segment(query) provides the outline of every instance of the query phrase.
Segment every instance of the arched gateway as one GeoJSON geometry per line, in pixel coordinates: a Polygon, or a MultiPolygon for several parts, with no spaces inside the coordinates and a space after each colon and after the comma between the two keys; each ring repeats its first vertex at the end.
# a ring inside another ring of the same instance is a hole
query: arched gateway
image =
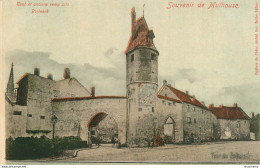
{"type": "MultiPolygon", "coordinates": [[[[122,145],[126,143],[126,97],[106,96],[98,96],[96,97],[92,97],[70,98],[58,98],[52,100],[53,113],[57,116],[58,120],[56,124],[55,131],[55,136],[80,136],[82,140],[88,141],[89,145],[91,142],[91,137],[96,136],[101,136],[101,131],[98,132],[98,126],[103,120],[111,118],[116,125],[115,129],[117,129],[115,135],[122,145]]],[[[107,134],[102,136],[106,139],[107,134]]]]}
{"type": "Polygon", "coordinates": [[[114,142],[118,141],[118,125],[113,117],[103,112],[99,112],[92,116],[87,125],[88,129],[88,142],[89,144],[106,143],[116,143],[114,142]]]}

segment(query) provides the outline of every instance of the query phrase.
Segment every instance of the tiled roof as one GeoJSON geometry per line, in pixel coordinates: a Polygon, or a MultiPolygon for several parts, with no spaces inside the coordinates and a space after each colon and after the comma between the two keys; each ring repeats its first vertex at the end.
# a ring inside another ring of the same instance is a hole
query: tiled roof
{"type": "Polygon", "coordinates": [[[153,30],[149,29],[146,22],[144,17],[140,17],[140,18],[136,20],[134,25],[132,25],[133,27],[133,32],[131,32],[131,35],[126,49],[125,52],[126,53],[137,47],[147,47],[157,51],[158,52],[153,42],[154,35],[153,30]]]}
{"type": "Polygon", "coordinates": [[[171,98],[166,96],[161,95],[157,95],[158,98],[166,99],[167,100],[176,102],[181,103],[181,101],[176,99],[171,98]]]}
{"type": "Polygon", "coordinates": [[[229,107],[223,106],[221,107],[213,107],[209,108],[217,118],[218,119],[248,119],[246,120],[250,119],[248,115],[239,107],[229,107]]]}
{"type": "Polygon", "coordinates": [[[112,98],[125,98],[127,97],[119,96],[97,96],[95,97],[90,96],[86,97],[72,97],[58,98],[53,98],[50,100],[55,101],[66,101],[79,100],[94,99],[99,99],[110,98],[114,99],[112,98]]]}
{"type": "Polygon", "coordinates": [[[18,83],[30,73],[25,73],[16,83],[16,84],[20,84],[18,83]]]}
{"type": "MultiPolygon", "coordinates": [[[[168,85],[163,85],[162,87],[164,87],[164,86],[168,88],[179,98],[181,102],[183,102],[195,105],[201,107],[205,109],[209,109],[206,106],[199,102],[196,98],[189,95],[179,90],[168,85]]],[[[161,92],[162,88],[160,90],[161,92]]]]}

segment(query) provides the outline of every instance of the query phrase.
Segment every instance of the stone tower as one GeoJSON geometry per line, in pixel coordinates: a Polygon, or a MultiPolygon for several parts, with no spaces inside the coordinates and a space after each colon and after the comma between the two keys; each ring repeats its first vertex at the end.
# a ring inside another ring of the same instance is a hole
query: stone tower
{"type": "Polygon", "coordinates": [[[127,106],[127,140],[128,145],[145,145],[152,139],[153,133],[154,128],[155,130],[154,118],[156,102],[156,95],[158,87],[158,57],[159,53],[155,47],[153,41],[154,35],[153,30],[149,29],[144,16],[137,19],[136,18],[135,8],[132,8],[131,13],[131,35],[127,47],[125,51],[126,57],[126,88],[128,101],[127,106]]]}

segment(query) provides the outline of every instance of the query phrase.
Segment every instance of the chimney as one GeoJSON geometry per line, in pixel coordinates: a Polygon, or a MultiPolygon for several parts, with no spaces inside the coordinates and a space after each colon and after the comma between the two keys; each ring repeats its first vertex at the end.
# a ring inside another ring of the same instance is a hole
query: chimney
{"type": "Polygon", "coordinates": [[[65,79],[69,79],[70,77],[70,69],[69,68],[65,68],[64,71],[63,78],[65,79]]]}
{"type": "Polygon", "coordinates": [[[223,104],[218,106],[221,108],[223,107],[223,104]]]}
{"type": "Polygon", "coordinates": [[[38,68],[34,68],[34,75],[40,76],[40,69],[38,68]]]}
{"type": "Polygon", "coordinates": [[[135,29],[136,15],[135,8],[133,7],[131,11],[131,35],[133,35],[135,29]]]}
{"type": "Polygon", "coordinates": [[[51,73],[47,73],[47,79],[53,80],[53,75],[51,73]]]}
{"type": "Polygon", "coordinates": [[[91,87],[90,90],[90,95],[91,97],[95,97],[95,87],[91,87]]]}
{"type": "Polygon", "coordinates": [[[251,119],[254,118],[254,112],[250,112],[250,117],[251,119]]]}
{"type": "Polygon", "coordinates": [[[189,95],[189,91],[185,91],[186,94],[189,95]]]}
{"type": "Polygon", "coordinates": [[[163,85],[167,85],[167,80],[163,80],[163,85]]]}
{"type": "Polygon", "coordinates": [[[234,102],[233,107],[237,107],[237,103],[235,103],[234,102]]]}
{"type": "Polygon", "coordinates": [[[214,108],[214,104],[209,104],[209,108],[214,108]]]}

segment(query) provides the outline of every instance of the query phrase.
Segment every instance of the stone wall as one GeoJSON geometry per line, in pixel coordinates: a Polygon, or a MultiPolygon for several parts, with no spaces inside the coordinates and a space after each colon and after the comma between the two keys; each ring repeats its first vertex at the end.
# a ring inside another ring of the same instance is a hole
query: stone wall
{"type": "Polygon", "coordinates": [[[215,118],[211,111],[207,109],[202,108],[191,104],[183,103],[183,110],[182,108],[183,114],[183,122],[184,138],[184,142],[198,142],[202,140],[205,140],[211,137],[213,137],[213,123],[215,119],[215,118]]]}
{"type": "Polygon", "coordinates": [[[54,114],[57,116],[58,120],[56,124],[56,128],[55,135],[60,136],[80,136],[84,140],[89,140],[88,124],[93,116],[98,113],[102,112],[115,119],[115,120],[118,125],[118,137],[121,143],[126,143],[126,98],[92,98],[94,99],[71,100],[53,101],[53,106],[54,114]]]}
{"type": "Polygon", "coordinates": [[[144,47],[140,47],[140,48],[134,50],[126,55],[127,71],[127,84],[138,81],[148,81],[156,83],[158,83],[158,53],[150,49],[144,47]],[[152,54],[154,54],[155,55],[152,61],[152,54]]]}
{"type": "Polygon", "coordinates": [[[5,114],[6,120],[5,118],[6,130],[6,138],[12,137],[13,138],[19,137],[23,137],[27,136],[26,131],[27,112],[27,107],[25,106],[12,105],[7,102],[5,102],[5,114]]]}
{"type": "Polygon", "coordinates": [[[183,128],[182,109],[182,105],[183,104],[172,101],[158,98],[157,103],[156,109],[157,117],[157,127],[160,131],[160,133],[163,137],[164,135],[164,125],[165,125],[168,118],[171,117],[171,119],[173,119],[175,123],[174,130],[174,136],[172,140],[174,142],[182,142],[183,140],[183,128]]]}
{"type": "Polygon", "coordinates": [[[235,120],[222,119],[218,119],[219,123],[220,123],[221,133],[221,139],[239,140],[249,140],[250,138],[250,121],[248,120],[243,120],[239,119],[235,120]]]}

